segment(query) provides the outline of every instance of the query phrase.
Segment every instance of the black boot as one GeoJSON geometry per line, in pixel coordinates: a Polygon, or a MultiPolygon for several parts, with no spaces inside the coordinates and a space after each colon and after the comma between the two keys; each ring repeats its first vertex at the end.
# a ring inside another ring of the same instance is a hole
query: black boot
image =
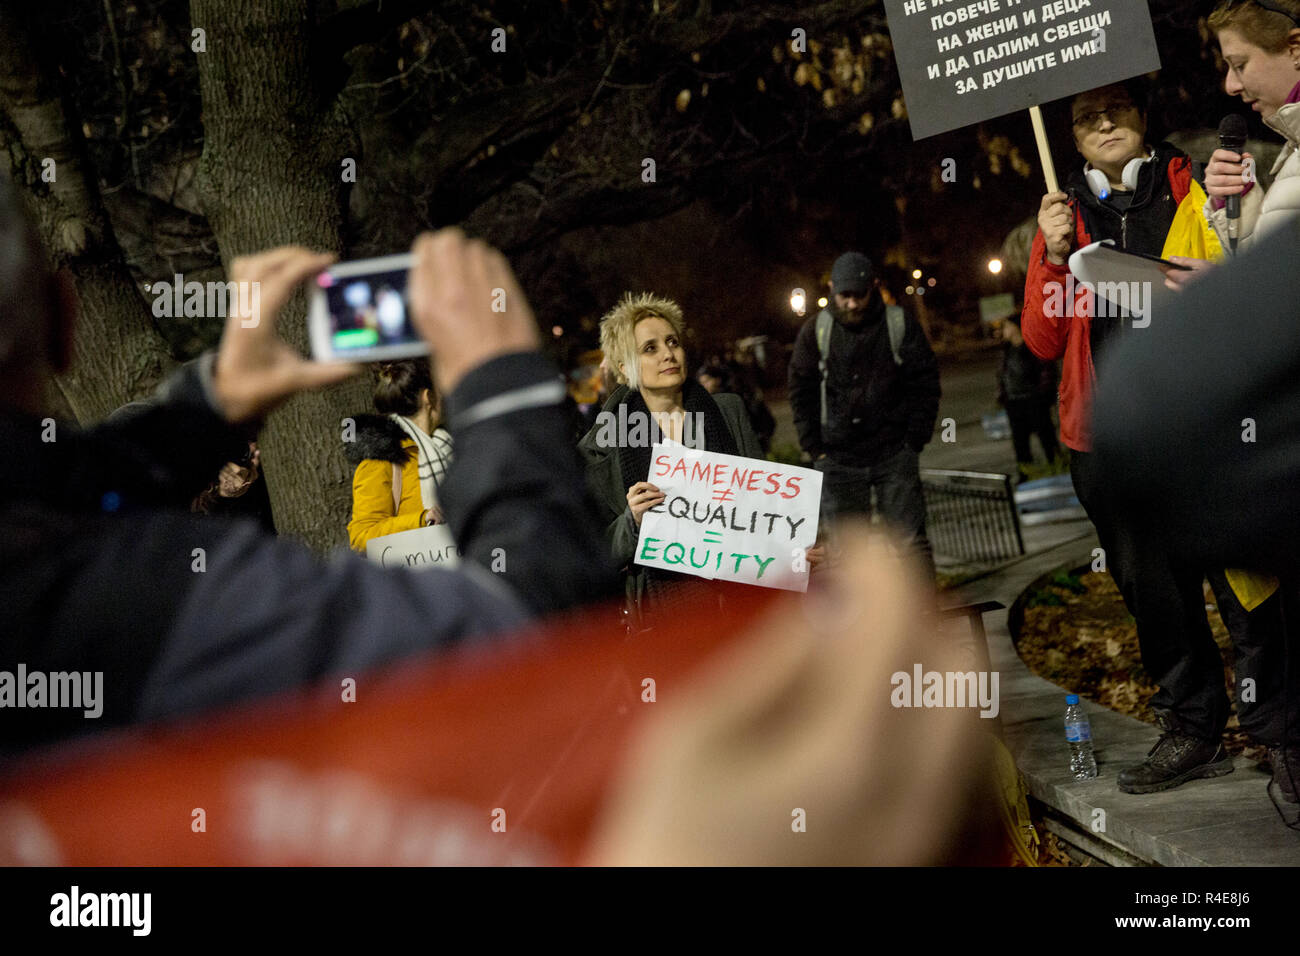
{"type": "Polygon", "coordinates": [[[1174,788],[1192,779],[1222,776],[1234,771],[1232,759],[1224,749],[1220,739],[1208,739],[1183,733],[1171,715],[1158,715],[1163,732],[1143,764],[1123,770],[1118,775],[1118,787],[1123,792],[1137,794],[1154,793],[1174,788]]]}
{"type": "Polygon", "coordinates": [[[1280,800],[1293,804],[1300,803],[1300,796],[1296,790],[1300,785],[1300,747],[1290,746],[1285,749],[1278,747],[1269,748],[1269,757],[1272,768],[1272,781],[1269,792],[1276,794],[1280,800]]]}

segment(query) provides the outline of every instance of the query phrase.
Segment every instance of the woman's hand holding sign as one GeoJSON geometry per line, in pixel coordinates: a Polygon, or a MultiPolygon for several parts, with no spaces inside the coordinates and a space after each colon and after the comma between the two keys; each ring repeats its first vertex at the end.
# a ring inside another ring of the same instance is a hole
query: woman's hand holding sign
{"type": "Polygon", "coordinates": [[[638,482],[629,488],[626,497],[635,523],[639,528],[642,522],[642,518],[646,511],[664,502],[665,495],[654,485],[648,482],[638,482]]]}

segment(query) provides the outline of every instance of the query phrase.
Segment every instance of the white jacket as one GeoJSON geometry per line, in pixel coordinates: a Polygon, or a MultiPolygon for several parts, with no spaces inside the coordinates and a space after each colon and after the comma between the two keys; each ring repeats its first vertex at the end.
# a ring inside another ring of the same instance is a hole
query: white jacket
{"type": "MultiPolygon", "coordinates": [[[[1300,213],[1300,102],[1283,106],[1265,123],[1283,136],[1287,142],[1272,168],[1273,183],[1266,193],[1258,187],[1252,189],[1242,198],[1238,250],[1243,250],[1251,245],[1255,236],[1272,230],[1289,216],[1300,213]]],[[[1204,207],[1205,218],[1216,231],[1225,250],[1229,248],[1226,209],[1213,209],[1213,198],[1204,207]]]]}

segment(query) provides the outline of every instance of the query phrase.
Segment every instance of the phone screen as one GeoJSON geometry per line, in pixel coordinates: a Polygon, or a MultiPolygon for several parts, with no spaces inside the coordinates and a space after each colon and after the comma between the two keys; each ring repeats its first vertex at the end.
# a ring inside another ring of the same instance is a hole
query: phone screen
{"type": "Polygon", "coordinates": [[[328,319],[328,337],[333,352],[342,360],[377,348],[419,346],[422,340],[411,322],[407,288],[408,270],[402,269],[355,275],[335,275],[328,271],[317,277],[317,284],[323,291],[328,319]]]}

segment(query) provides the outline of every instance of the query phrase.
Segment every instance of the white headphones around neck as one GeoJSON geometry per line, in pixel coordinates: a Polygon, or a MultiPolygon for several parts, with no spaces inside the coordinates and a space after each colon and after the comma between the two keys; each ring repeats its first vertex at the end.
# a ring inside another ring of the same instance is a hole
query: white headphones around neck
{"type": "MultiPolygon", "coordinates": [[[[1088,162],[1085,166],[1085,178],[1092,193],[1101,200],[1107,199],[1111,193],[1109,177],[1103,172],[1094,168],[1088,162]]],[[[1136,190],[1141,172],[1143,166],[1155,158],[1154,152],[1150,152],[1147,156],[1133,159],[1127,163],[1122,173],[1121,182],[1131,191],[1136,190]]]]}

